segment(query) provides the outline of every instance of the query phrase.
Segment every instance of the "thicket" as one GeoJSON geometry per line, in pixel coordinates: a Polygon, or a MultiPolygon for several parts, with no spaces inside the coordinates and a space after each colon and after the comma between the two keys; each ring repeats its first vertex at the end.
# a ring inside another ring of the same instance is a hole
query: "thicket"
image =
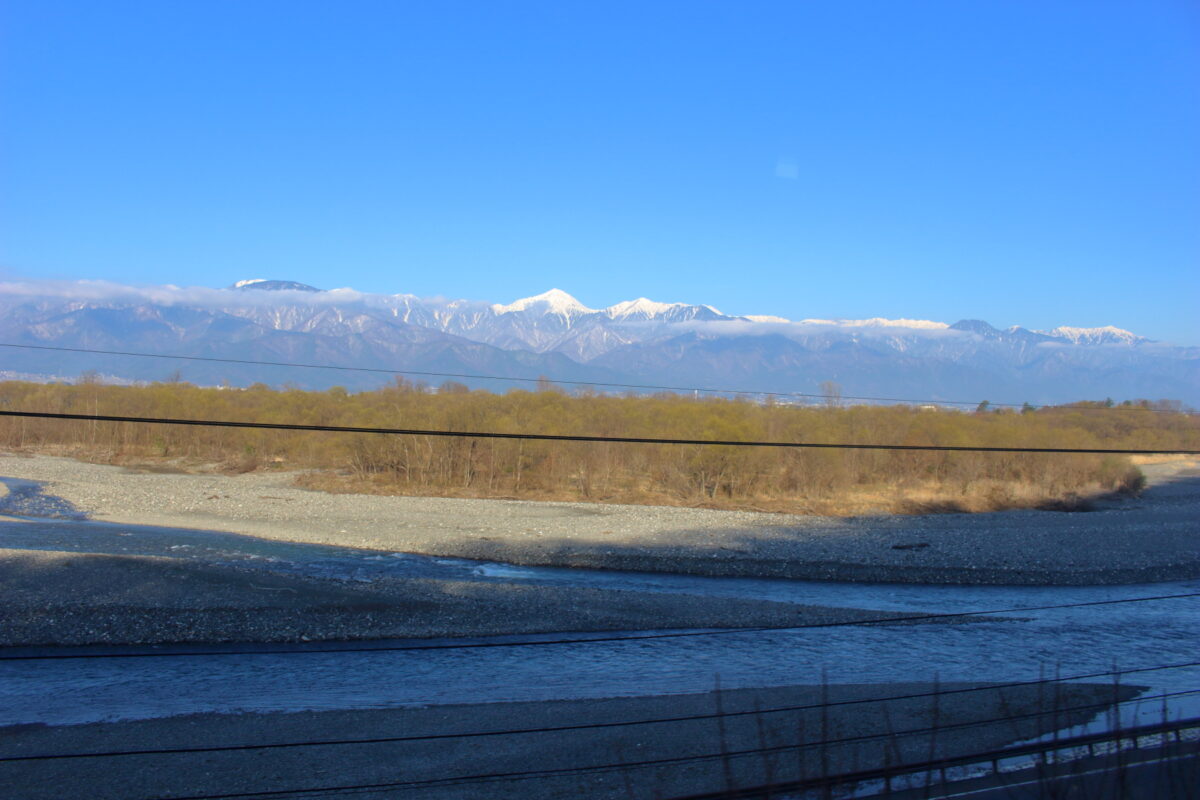
{"type": "MultiPolygon", "coordinates": [[[[115,464],[166,458],[191,465],[216,464],[230,471],[276,468],[312,471],[299,477],[306,486],[342,491],[680,504],[838,513],[871,511],[966,510],[1076,503],[1087,495],[1137,488],[1138,473],[1124,457],[1014,453],[903,452],[526,441],[279,431],[1,418],[0,444],[9,449],[62,452],[115,464]]],[[[1092,403],[1033,410],[930,411],[908,406],[805,407],[665,394],[650,396],[572,395],[550,388],[494,394],[449,384],[436,391],[402,381],[381,390],[352,394],[336,387],[327,391],[202,388],[179,382],[124,388],[85,381],[75,385],[0,382],[0,409],[380,427],[706,439],[1004,446],[1200,449],[1200,419],[1144,404],[1112,407],[1092,403]]]]}

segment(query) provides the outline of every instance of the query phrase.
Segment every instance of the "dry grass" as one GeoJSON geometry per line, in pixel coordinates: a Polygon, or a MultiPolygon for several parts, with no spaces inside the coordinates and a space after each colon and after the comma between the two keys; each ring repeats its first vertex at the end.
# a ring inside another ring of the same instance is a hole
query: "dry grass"
{"type": "MultiPolygon", "coordinates": [[[[384,496],[426,496],[466,499],[522,500],[548,502],[589,502],[848,517],[884,514],[979,513],[1020,509],[1087,511],[1095,500],[1137,494],[1142,488],[1141,472],[1132,468],[1114,485],[1095,482],[1063,491],[1020,481],[983,480],[942,484],[932,481],[906,482],[842,488],[825,497],[777,496],[685,498],[656,489],[646,480],[640,486],[598,497],[586,497],[574,482],[553,490],[534,487],[515,492],[458,487],[406,487],[384,472],[366,476],[346,470],[312,469],[296,473],[295,484],[302,488],[339,494],[366,494],[384,496]]],[[[210,474],[235,475],[258,471],[285,471],[287,463],[255,459],[253,463],[237,453],[222,461],[93,450],[81,445],[48,445],[34,449],[26,448],[23,453],[74,458],[85,462],[124,467],[132,471],[168,474],[210,474]]],[[[1139,462],[1145,464],[1176,462],[1187,457],[1148,458],[1139,462]]]]}
{"type": "Polygon", "coordinates": [[[1167,463],[1193,462],[1193,466],[1199,463],[1194,456],[1182,455],[1138,455],[1130,457],[1130,462],[1136,466],[1151,465],[1167,463]]]}
{"type": "Polygon", "coordinates": [[[315,470],[297,475],[296,485],[311,490],[345,494],[370,494],[388,496],[430,496],[469,499],[499,499],[553,502],[588,502],[697,508],[844,517],[891,514],[979,513],[1021,509],[1068,511],[1089,511],[1097,500],[1136,493],[1142,489],[1141,473],[1135,470],[1130,471],[1120,486],[1114,487],[1095,483],[1064,492],[1020,482],[985,481],[963,486],[949,486],[926,482],[911,486],[899,485],[848,488],[828,497],[793,497],[707,498],[697,501],[650,490],[628,491],[588,498],[569,488],[554,491],[542,489],[528,490],[517,493],[490,493],[476,489],[455,488],[429,491],[415,491],[380,476],[366,478],[331,470],[315,470]]]}
{"type": "MultiPolygon", "coordinates": [[[[237,474],[265,470],[311,471],[299,480],[307,487],[329,491],[401,495],[625,503],[849,516],[891,513],[977,512],[1019,508],[1085,509],[1096,497],[1139,489],[1140,474],[1128,459],[1115,456],[1005,452],[843,450],[481,439],[221,428],[5,418],[0,419],[0,447],[144,469],[237,474]]],[[[1139,406],[1108,409],[1066,407],[1032,412],[925,412],[909,407],[806,408],[668,395],[622,397],[554,392],[466,393],[436,394],[403,382],[374,392],[229,391],[174,384],[133,387],[49,385],[0,382],[0,406],[89,414],[114,414],[457,431],[524,432],[749,441],[838,442],[916,445],[1153,449],[1200,449],[1200,418],[1139,406]]]]}

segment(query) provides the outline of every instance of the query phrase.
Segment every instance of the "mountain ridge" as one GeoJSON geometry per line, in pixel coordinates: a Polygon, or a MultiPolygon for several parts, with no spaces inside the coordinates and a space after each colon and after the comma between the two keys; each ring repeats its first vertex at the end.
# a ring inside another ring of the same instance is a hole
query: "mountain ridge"
{"type": "MultiPolygon", "coordinates": [[[[815,318],[793,321],[771,316],[723,314],[712,305],[656,302],[643,297],[594,310],[559,288],[506,304],[363,293],[348,289],[322,290],[292,281],[252,279],[225,289],[120,286],[115,284],[0,284],[0,341],[276,361],[307,361],[342,366],[503,376],[531,380],[543,375],[562,380],[715,386],[756,391],[814,393],[825,380],[840,383],[846,394],[1057,402],[1084,399],[1163,397],[1194,404],[1200,401],[1200,349],[1157,343],[1114,326],[1091,328],[1060,326],[1049,331],[996,327],[977,319],[949,323],[909,319],[836,320],[815,318]]],[[[253,369],[187,366],[184,376],[200,383],[293,382],[310,388],[338,384],[365,389],[378,384],[380,378],[311,371],[256,377],[253,369]]],[[[62,375],[91,369],[132,379],[157,380],[170,370],[162,364],[97,364],[87,357],[53,363],[3,352],[0,371],[62,375]]],[[[462,379],[478,388],[511,388],[519,383],[462,379]]]]}

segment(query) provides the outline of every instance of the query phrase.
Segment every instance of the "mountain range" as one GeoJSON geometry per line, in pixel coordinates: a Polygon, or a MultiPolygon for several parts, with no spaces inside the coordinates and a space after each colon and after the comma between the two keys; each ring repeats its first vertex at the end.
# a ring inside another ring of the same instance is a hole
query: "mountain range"
{"type": "MultiPolygon", "coordinates": [[[[224,289],[161,287],[138,288],[100,282],[0,282],[0,343],[293,363],[445,374],[408,377],[436,385],[449,377],[473,387],[505,390],[545,375],[553,380],[819,394],[822,382],[836,382],[844,395],[930,400],[1053,403],[1087,399],[1164,398],[1200,404],[1200,348],[1157,343],[1118,328],[999,329],[978,319],[948,323],[913,319],[830,320],[728,315],[709,305],[657,302],[642,298],[594,310],[559,289],[506,304],[363,293],[347,289],[324,291],[295,281],[251,279],[224,289]]],[[[162,380],[172,375],[200,384],[293,384],[307,388],[372,388],[390,379],[378,373],[115,356],[0,347],[0,376],[68,380],[90,370],[112,380],[162,380]]]]}

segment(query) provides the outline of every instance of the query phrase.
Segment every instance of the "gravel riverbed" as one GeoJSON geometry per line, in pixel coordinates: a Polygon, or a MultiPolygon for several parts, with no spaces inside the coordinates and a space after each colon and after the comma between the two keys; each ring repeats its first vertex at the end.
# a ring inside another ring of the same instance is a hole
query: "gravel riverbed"
{"type": "Polygon", "coordinates": [[[1145,467],[1151,486],[1141,497],[1103,503],[1093,512],[1014,511],[990,513],[836,518],[646,506],[333,494],[296,488],[294,473],[164,474],[42,456],[1,456],[0,475],[44,481],[48,490],[97,520],[226,531],[273,539],[536,565],[738,576],[929,583],[970,583],[1072,585],[1180,580],[1200,576],[1200,470],[1194,460],[1145,467]]]}
{"type": "MultiPolygon", "coordinates": [[[[379,516],[347,518],[346,497],[289,489],[278,475],[240,477],[130,474],[116,468],[38,457],[5,460],[0,475],[42,482],[44,491],[12,490],[0,484],[0,548],[0,645],[19,646],[247,641],[257,642],[446,637],[678,628],[775,627],[903,616],[895,612],[747,599],[704,597],[589,587],[532,585],[515,582],[375,575],[369,581],[289,573],[271,566],[272,558],[252,557],[259,548],[246,529],[272,542],[322,542],[353,547],[369,546],[356,533],[379,528],[379,516]],[[220,500],[231,513],[199,519],[187,506],[194,498],[220,500]],[[274,504],[300,498],[285,517],[274,504]],[[200,556],[193,549],[198,540],[215,545],[200,556]],[[127,510],[124,514],[104,513],[115,504],[127,510]],[[233,536],[199,532],[240,531],[233,536]]],[[[365,497],[374,515],[395,512],[377,509],[379,498],[365,497]]]]}
{"type": "Polygon", "coordinates": [[[317,579],[166,558],[70,552],[0,549],[0,646],[246,641],[263,642],[479,636],[566,631],[578,632],[686,628],[776,627],[904,616],[896,612],[816,606],[733,598],[712,598],[577,587],[535,586],[512,583],[380,578],[368,584],[317,579]]]}
{"type": "MultiPolygon", "coordinates": [[[[263,569],[217,557],[145,555],[204,541],[219,550],[233,534],[265,552],[293,543],[551,566],[577,566],[710,575],[961,583],[1064,584],[1136,582],[1200,576],[1200,476],[1194,464],[1168,464],[1152,472],[1148,493],[1091,513],[1013,512],[999,514],[837,519],[672,508],[325,494],[296,488],[292,473],[175,474],[87,464],[57,457],[0,455],[0,476],[41,482],[44,491],[0,491],[0,645],[47,645],[445,637],[548,632],[802,625],[905,615],[866,608],[838,608],[740,598],[507,582],[388,577],[359,583],[263,569]]],[[[0,728],[0,755],[371,738],[390,742],[128,757],[5,762],[0,785],[19,786],[23,797],[119,797],[233,793],[408,781],[420,785],[405,796],[439,798],[493,797],[647,797],[712,790],[902,759],[980,750],[1084,722],[1113,701],[1130,699],[1141,687],[1101,685],[1027,686],[963,694],[968,684],[852,683],[671,694],[393,708],[349,704],[336,711],[189,714],[73,724],[14,723],[0,728]],[[523,771],[549,771],[535,778],[438,785],[447,777],[523,771]],[[594,722],[602,727],[460,739],[456,732],[573,726],[594,722]],[[860,699],[872,702],[783,714],[749,712],[860,699]],[[883,703],[873,699],[922,693],[934,687],[949,694],[883,703]],[[720,758],[721,752],[766,748],[780,755],[720,758]],[[603,724],[656,717],[693,718],[635,726],[603,724]],[[855,742],[845,748],[813,748],[812,742],[832,738],[855,742]],[[896,737],[895,730],[923,730],[941,728],[935,736],[896,737]],[[739,713],[726,719],[694,718],[718,709],[739,713]],[[446,738],[404,741],[402,737],[424,733],[446,738]]],[[[86,705],[90,691],[127,685],[129,672],[96,673],[65,685],[86,705]]],[[[335,669],[336,685],[358,682],[365,654],[335,669]]],[[[187,680],[212,681],[217,660],[200,660],[187,680]]],[[[953,639],[974,628],[927,623],[912,630],[942,631],[953,639]]],[[[703,650],[688,652],[681,670],[709,669],[703,650]]],[[[414,658],[396,665],[395,680],[422,665],[414,658]]],[[[785,662],[793,684],[810,664],[785,662]]],[[[898,623],[856,629],[889,634],[898,623]]],[[[776,651],[763,648],[761,659],[779,661],[776,651]]],[[[253,670],[270,671],[266,657],[253,670]]]]}
{"type": "Polygon", "coordinates": [[[217,555],[191,556],[185,538],[196,530],[235,533],[235,548],[321,545],[532,565],[737,576],[933,583],[1053,584],[1132,583],[1200,576],[1200,507],[1195,464],[1160,465],[1145,496],[1090,513],[1020,512],[842,519],[657,507],[330,494],[296,488],[294,473],[174,474],[83,463],[61,457],[0,455],[0,476],[39,482],[43,491],[14,490],[1,497],[0,546],[0,645],[301,640],[463,636],[545,632],[796,625],[899,616],[870,608],[839,608],[750,599],[513,582],[382,577],[363,582],[269,571],[217,555]]]}

